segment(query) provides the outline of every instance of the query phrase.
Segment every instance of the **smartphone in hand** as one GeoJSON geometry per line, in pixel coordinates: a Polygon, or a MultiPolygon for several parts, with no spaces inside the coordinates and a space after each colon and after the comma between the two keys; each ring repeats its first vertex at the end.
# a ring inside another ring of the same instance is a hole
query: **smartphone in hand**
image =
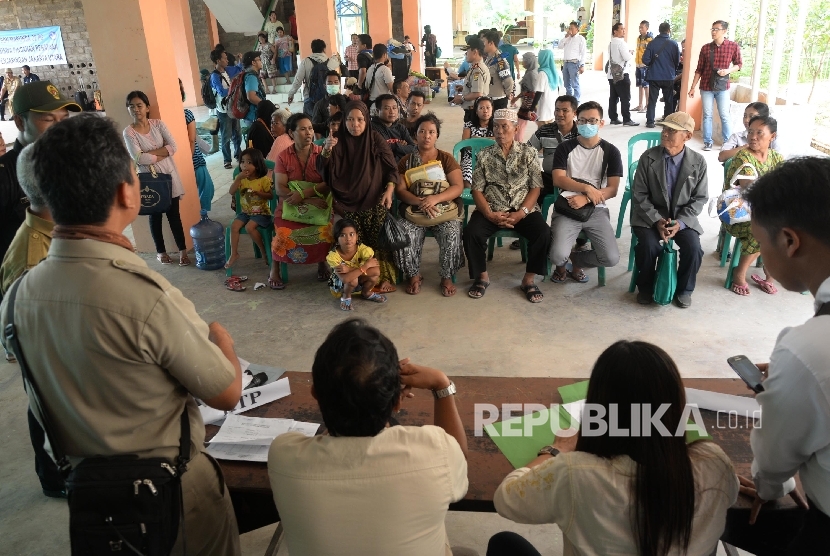
{"type": "Polygon", "coordinates": [[[728,358],[727,361],[730,366],[739,376],[754,392],[759,393],[764,391],[762,383],[764,377],[760,369],[756,366],[744,355],[739,355],[728,358]]]}

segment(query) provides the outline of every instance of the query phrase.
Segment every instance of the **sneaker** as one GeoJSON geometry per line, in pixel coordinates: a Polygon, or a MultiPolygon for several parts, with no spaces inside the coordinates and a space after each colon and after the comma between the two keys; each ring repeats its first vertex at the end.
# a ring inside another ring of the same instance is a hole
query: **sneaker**
{"type": "Polygon", "coordinates": [[[617,119],[613,119],[608,122],[612,125],[619,125],[623,123],[619,120],[617,119]]]}
{"type": "Polygon", "coordinates": [[[692,298],[691,294],[680,294],[675,297],[675,301],[678,307],[683,308],[689,308],[692,303],[692,298]]]}
{"type": "Polygon", "coordinates": [[[512,242],[509,247],[512,250],[518,250],[521,248],[520,244],[520,240],[516,240],[512,242]]]}
{"type": "Polygon", "coordinates": [[[656,127],[655,123],[651,122],[647,122],[646,125],[647,128],[654,128],[656,127]]]}
{"type": "Polygon", "coordinates": [[[642,305],[650,305],[653,301],[653,294],[646,293],[638,290],[637,297],[637,302],[642,305]]]}
{"type": "Polygon", "coordinates": [[[703,151],[711,151],[713,146],[712,143],[705,143],[703,149],[703,151]]]}
{"type": "Polygon", "coordinates": [[[625,126],[629,126],[633,127],[635,126],[639,126],[640,124],[639,122],[635,122],[632,120],[628,120],[630,121],[626,121],[621,125],[625,126]]]}
{"type": "Polygon", "coordinates": [[[232,167],[232,166],[231,162],[225,162],[224,164],[224,168],[227,169],[231,169],[232,167]]]}

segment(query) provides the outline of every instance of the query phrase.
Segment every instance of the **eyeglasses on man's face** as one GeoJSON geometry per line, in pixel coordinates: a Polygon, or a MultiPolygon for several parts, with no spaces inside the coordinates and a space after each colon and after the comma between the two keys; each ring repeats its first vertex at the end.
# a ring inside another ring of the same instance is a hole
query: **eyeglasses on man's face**
{"type": "Polygon", "coordinates": [[[583,125],[589,124],[592,125],[597,125],[600,121],[600,119],[593,118],[591,119],[580,118],[576,120],[578,124],[583,125]]]}
{"type": "Polygon", "coordinates": [[[711,32],[715,32],[724,31],[726,30],[722,28],[711,28],[711,32]]]}

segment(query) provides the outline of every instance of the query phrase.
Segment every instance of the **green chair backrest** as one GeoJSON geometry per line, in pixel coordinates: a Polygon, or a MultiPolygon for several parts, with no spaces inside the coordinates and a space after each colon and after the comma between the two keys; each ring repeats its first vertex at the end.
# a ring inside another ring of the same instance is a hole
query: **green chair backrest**
{"type": "Polygon", "coordinates": [[[322,137],[319,139],[317,139],[313,141],[313,144],[317,146],[322,146],[325,144],[326,138],[327,137],[322,137]]]}
{"type": "Polygon", "coordinates": [[[491,138],[472,138],[460,141],[453,147],[453,155],[457,162],[461,163],[461,150],[465,148],[470,148],[472,153],[472,168],[475,168],[475,165],[478,151],[488,146],[495,144],[495,140],[491,138]]]}
{"type": "Polygon", "coordinates": [[[642,152],[660,144],[661,132],[643,132],[645,133],[640,133],[630,138],[628,142],[628,158],[627,163],[629,168],[634,161],[634,150],[637,143],[646,142],[642,152]]]}
{"type": "Polygon", "coordinates": [[[732,157],[728,159],[723,163],[724,167],[724,180],[723,185],[725,188],[728,182],[728,174],[732,160],[735,158],[733,157],[732,157]]]}
{"type": "Polygon", "coordinates": [[[633,186],[633,182],[639,162],[639,160],[636,160],[630,164],[628,168],[627,187],[630,190],[633,186]]]}

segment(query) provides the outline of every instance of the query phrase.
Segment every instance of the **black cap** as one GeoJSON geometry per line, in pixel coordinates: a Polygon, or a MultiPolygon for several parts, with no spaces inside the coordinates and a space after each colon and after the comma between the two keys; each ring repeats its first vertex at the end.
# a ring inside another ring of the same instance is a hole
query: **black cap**
{"type": "Polygon", "coordinates": [[[464,49],[467,50],[471,48],[476,49],[480,53],[484,53],[484,46],[483,42],[479,37],[475,36],[471,36],[467,41],[468,46],[464,49]]]}
{"type": "Polygon", "coordinates": [[[15,114],[22,114],[29,111],[36,112],[50,112],[65,108],[69,111],[78,112],[82,111],[82,108],[72,100],[64,98],[56,87],[49,81],[38,81],[19,86],[15,93],[13,100],[13,110],[15,114]]]}

